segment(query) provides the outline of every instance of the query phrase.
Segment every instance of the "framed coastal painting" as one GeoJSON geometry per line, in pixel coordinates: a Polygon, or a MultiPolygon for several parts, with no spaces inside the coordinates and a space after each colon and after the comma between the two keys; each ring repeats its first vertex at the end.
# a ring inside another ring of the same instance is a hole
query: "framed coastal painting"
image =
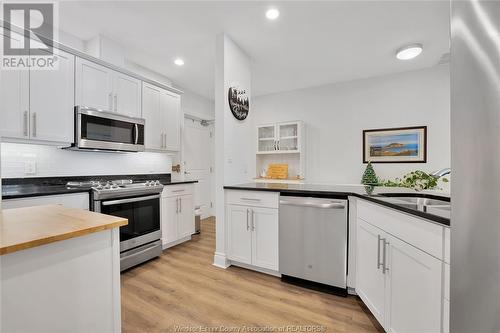
{"type": "Polygon", "coordinates": [[[425,163],[427,158],[427,126],[420,126],[418,127],[390,128],[386,129],[372,129],[363,131],[363,163],[425,163]]]}

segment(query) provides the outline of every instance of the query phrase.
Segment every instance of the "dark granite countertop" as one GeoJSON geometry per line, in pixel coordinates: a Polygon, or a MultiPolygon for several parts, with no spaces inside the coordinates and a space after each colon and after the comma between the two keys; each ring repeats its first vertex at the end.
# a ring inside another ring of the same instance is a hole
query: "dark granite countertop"
{"type": "Polygon", "coordinates": [[[91,187],[67,187],[66,184],[71,181],[78,182],[82,182],[92,180],[98,180],[103,181],[121,179],[131,179],[134,181],[142,181],[154,179],[158,179],[165,186],[183,184],[196,183],[196,180],[171,181],[170,174],[155,174],[151,175],[116,175],[96,176],[52,177],[30,178],[2,179],[2,199],[6,200],[10,199],[41,196],[65,194],[91,192],[91,187]]]}
{"type": "Polygon", "coordinates": [[[424,191],[418,192],[412,189],[392,187],[371,187],[359,185],[331,185],[309,184],[252,183],[224,186],[224,189],[243,190],[280,192],[281,195],[307,196],[329,198],[346,198],[349,196],[354,196],[391,208],[410,214],[418,216],[446,226],[450,226],[450,209],[445,207],[420,206],[409,203],[403,203],[396,199],[397,196],[422,197],[441,200],[450,202],[450,198],[449,194],[432,191],[424,191]]]}

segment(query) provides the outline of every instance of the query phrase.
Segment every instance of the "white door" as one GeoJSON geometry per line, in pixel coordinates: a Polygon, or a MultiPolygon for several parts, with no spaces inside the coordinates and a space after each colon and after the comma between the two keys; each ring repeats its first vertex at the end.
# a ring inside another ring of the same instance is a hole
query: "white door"
{"type": "Polygon", "coordinates": [[[178,220],[179,238],[183,238],[192,235],[195,231],[195,227],[194,204],[194,200],[193,195],[187,195],[179,197],[179,211],[178,220]]]}
{"type": "Polygon", "coordinates": [[[180,95],[166,91],[164,91],[163,96],[163,112],[164,118],[166,149],[170,151],[180,151],[180,136],[181,118],[180,95]]]}
{"type": "Polygon", "coordinates": [[[113,111],[113,70],[77,57],[76,64],[76,104],[80,106],[86,106],[108,111],[113,111]]]}
{"type": "Polygon", "coordinates": [[[145,148],[151,150],[164,150],[164,140],[163,117],[161,113],[161,103],[162,89],[146,83],[143,83],[142,100],[142,117],[146,119],[145,128],[145,148]]]}
{"type": "Polygon", "coordinates": [[[136,118],[141,117],[141,81],[135,78],[118,72],[114,72],[113,89],[114,87],[113,106],[115,112],[136,118]]]}
{"type": "Polygon", "coordinates": [[[259,267],[277,271],[279,268],[278,262],[279,264],[278,255],[279,251],[278,210],[276,209],[262,208],[251,208],[251,227],[253,232],[252,239],[252,264],[259,267]]]}
{"type": "MultiPolygon", "coordinates": [[[[0,70],[0,136],[12,138],[29,138],[29,70],[0,70]]],[[[14,46],[20,46],[23,41],[23,36],[12,34],[12,42],[14,46]]],[[[0,48],[3,53],[3,43],[0,43],[0,48]]],[[[5,35],[3,38],[7,38],[5,35]]]]}
{"type": "Polygon", "coordinates": [[[212,184],[212,180],[213,170],[212,166],[213,160],[213,150],[212,145],[213,139],[212,134],[213,126],[202,126],[199,121],[194,121],[190,119],[185,119],[183,148],[184,152],[184,172],[188,178],[198,180],[198,183],[195,184],[195,206],[201,207],[202,213],[202,218],[206,218],[213,215],[212,184]]]}
{"type": "Polygon", "coordinates": [[[58,70],[32,70],[30,73],[30,103],[31,125],[31,139],[70,143],[74,142],[74,108],[75,104],[74,97],[74,56],[61,50],[58,53],[58,70]]]}
{"type": "Polygon", "coordinates": [[[228,205],[226,214],[228,226],[228,255],[229,259],[242,263],[251,264],[252,262],[252,232],[250,228],[250,223],[249,219],[250,211],[248,207],[235,205],[228,205]]]}
{"type": "Polygon", "coordinates": [[[178,197],[162,197],[161,200],[161,217],[162,239],[162,244],[164,245],[176,241],[178,238],[178,197]]]}
{"type": "Polygon", "coordinates": [[[357,224],[356,259],[356,292],[367,306],[379,322],[383,325],[384,321],[385,305],[385,278],[380,263],[382,263],[382,246],[384,235],[383,231],[358,218],[357,224]]]}
{"type": "Polygon", "coordinates": [[[386,309],[386,328],[388,332],[400,333],[441,332],[442,278],[442,262],[428,254],[394,237],[389,237],[386,251],[387,253],[388,270],[386,274],[387,284],[386,309]]]}

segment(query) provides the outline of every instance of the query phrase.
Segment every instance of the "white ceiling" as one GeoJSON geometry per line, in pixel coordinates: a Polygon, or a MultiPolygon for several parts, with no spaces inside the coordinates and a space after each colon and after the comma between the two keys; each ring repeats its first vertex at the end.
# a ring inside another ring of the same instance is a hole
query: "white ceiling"
{"type": "Polygon", "coordinates": [[[449,1],[299,1],[280,2],[238,1],[67,1],[59,3],[60,28],[82,39],[87,40],[101,34],[118,42],[126,47],[126,57],[130,60],[165,75],[178,85],[213,99],[214,87],[215,36],[225,31],[252,59],[252,96],[260,95],[309,87],[424,68],[436,65],[443,54],[449,52],[449,1]],[[403,44],[421,42],[424,46],[424,53],[414,60],[403,62],[396,59],[393,53],[403,44]],[[281,14],[277,21],[268,21],[263,13],[271,6],[278,8],[281,14]],[[185,67],[176,67],[172,61],[179,56],[185,60],[185,67]]]}

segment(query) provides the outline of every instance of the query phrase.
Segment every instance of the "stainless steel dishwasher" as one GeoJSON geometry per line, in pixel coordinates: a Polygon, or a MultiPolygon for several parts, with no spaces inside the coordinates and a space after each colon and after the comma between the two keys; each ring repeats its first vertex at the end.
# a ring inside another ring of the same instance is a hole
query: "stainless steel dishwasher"
{"type": "Polygon", "coordinates": [[[279,268],[283,281],[292,283],[319,290],[343,295],[347,295],[347,250],[348,228],[348,200],[301,197],[281,196],[279,210],[279,268]]]}

